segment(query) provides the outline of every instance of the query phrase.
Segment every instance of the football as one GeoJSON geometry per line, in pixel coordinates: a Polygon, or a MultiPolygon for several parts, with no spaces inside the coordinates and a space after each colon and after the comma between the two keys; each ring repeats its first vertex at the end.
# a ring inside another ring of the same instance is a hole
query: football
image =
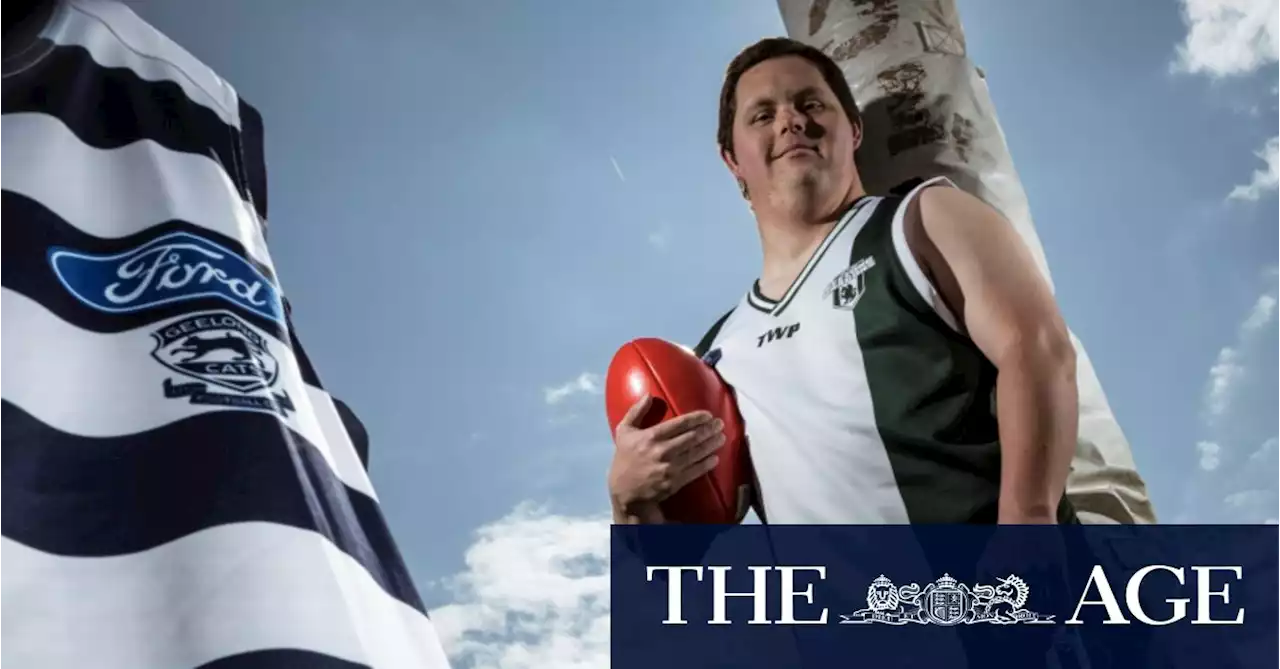
{"type": "Polygon", "coordinates": [[[719,452],[719,461],[715,469],[693,481],[660,504],[667,522],[687,524],[735,524],[740,522],[748,510],[750,469],[745,443],[743,423],[732,391],[714,370],[685,347],[657,338],[638,338],[622,346],[613,357],[606,376],[605,389],[606,410],[612,435],[629,409],[647,393],[653,398],[649,409],[639,422],[639,427],[646,428],[678,416],[704,409],[723,421],[726,440],[719,452]]]}

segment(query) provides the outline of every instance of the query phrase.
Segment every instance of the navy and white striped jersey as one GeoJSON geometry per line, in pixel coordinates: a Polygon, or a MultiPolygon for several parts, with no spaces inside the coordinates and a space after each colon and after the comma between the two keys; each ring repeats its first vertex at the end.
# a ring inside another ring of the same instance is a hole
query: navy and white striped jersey
{"type": "Polygon", "coordinates": [[[448,667],[441,645],[386,524],[363,462],[364,431],[349,410],[326,393],[297,340],[265,240],[267,201],[261,117],[226,81],[123,6],[101,0],[59,2],[37,38],[4,60],[1,126],[3,147],[2,438],[3,625],[0,665],[17,669],[160,669],[265,667],[448,667]]]}

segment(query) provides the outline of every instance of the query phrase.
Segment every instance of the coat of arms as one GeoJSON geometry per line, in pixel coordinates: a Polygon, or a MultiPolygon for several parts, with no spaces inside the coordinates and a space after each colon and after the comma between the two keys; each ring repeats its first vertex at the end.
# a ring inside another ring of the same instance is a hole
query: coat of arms
{"type": "Polygon", "coordinates": [[[1022,623],[1033,624],[1053,624],[1053,616],[1036,613],[1024,608],[1031,589],[1021,578],[1013,575],[999,579],[996,585],[978,584],[972,588],[945,574],[933,582],[921,587],[915,583],[898,587],[884,575],[877,577],[868,588],[866,608],[841,616],[841,624],[868,624],[875,623],[895,625],[916,624],[934,624],[948,626],[963,624],[989,623],[1001,625],[1022,623]]]}

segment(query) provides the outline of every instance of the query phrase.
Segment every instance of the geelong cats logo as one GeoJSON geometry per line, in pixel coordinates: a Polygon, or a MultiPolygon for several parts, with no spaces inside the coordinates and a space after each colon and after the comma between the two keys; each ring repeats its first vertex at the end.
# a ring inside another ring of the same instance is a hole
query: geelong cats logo
{"type": "Polygon", "coordinates": [[[164,394],[170,398],[189,397],[191,403],[286,412],[294,408],[287,393],[276,394],[264,393],[275,385],[279,377],[280,365],[269,349],[267,339],[238,317],[227,311],[216,311],[193,315],[171,323],[153,332],[156,346],[151,355],[166,368],[198,382],[178,384],[169,379],[164,382],[164,394]],[[216,392],[211,386],[231,390],[232,394],[216,392]]]}
{"type": "Polygon", "coordinates": [[[176,232],[162,236],[131,250],[117,254],[96,256],[62,248],[50,249],[49,262],[62,285],[82,302],[98,310],[111,313],[128,313],[166,304],[207,297],[218,298],[280,323],[284,323],[282,302],[275,286],[253,265],[231,250],[187,232],[176,232]]]}

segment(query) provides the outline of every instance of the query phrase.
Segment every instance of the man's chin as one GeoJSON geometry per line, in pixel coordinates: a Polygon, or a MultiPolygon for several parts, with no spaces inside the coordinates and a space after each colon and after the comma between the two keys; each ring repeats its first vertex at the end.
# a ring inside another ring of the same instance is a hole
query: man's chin
{"type": "Polygon", "coordinates": [[[778,174],[774,180],[774,188],[776,192],[800,195],[809,195],[821,190],[821,186],[824,181],[822,172],[809,166],[795,166],[795,169],[788,169],[778,174]]]}
{"type": "Polygon", "coordinates": [[[793,172],[781,175],[775,181],[774,192],[778,195],[778,199],[794,202],[805,202],[824,199],[830,190],[829,181],[821,171],[811,170],[797,170],[793,172]]]}

